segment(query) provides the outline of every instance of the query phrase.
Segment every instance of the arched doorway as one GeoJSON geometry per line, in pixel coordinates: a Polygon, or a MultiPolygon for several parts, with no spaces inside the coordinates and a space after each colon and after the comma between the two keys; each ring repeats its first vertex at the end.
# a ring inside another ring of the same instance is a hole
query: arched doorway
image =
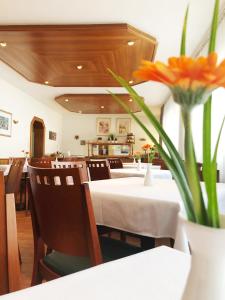
{"type": "Polygon", "coordinates": [[[45,151],[45,125],[43,120],[37,117],[34,117],[31,122],[30,133],[30,157],[41,157],[44,155],[45,151]]]}

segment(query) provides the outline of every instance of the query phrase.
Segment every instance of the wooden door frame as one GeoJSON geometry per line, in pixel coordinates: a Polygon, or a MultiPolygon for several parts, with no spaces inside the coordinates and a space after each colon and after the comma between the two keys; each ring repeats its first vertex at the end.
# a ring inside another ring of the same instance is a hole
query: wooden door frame
{"type": "Polygon", "coordinates": [[[42,123],[44,135],[42,149],[43,155],[45,155],[45,133],[46,129],[45,125],[44,120],[38,117],[34,116],[31,122],[30,127],[30,156],[31,158],[32,146],[32,134],[34,122],[36,121],[40,123],[42,123]]]}

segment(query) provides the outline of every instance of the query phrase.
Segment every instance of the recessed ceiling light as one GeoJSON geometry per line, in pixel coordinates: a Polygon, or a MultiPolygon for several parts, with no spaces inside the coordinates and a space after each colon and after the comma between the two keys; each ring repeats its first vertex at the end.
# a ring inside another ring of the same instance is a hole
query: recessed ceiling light
{"type": "Polygon", "coordinates": [[[133,84],[133,82],[135,81],[131,80],[130,79],[129,84],[133,84]]]}
{"type": "Polygon", "coordinates": [[[84,67],[82,65],[78,65],[75,67],[79,70],[80,70],[84,67]]]}
{"type": "Polygon", "coordinates": [[[49,81],[47,81],[43,82],[47,85],[49,84],[49,81]]]}
{"type": "Polygon", "coordinates": [[[136,43],[133,41],[129,41],[127,42],[128,46],[132,46],[136,43]]]}
{"type": "Polygon", "coordinates": [[[127,101],[132,102],[133,100],[131,98],[127,101]]]}
{"type": "Polygon", "coordinates": [[[0,46],[2,47],[6,47],[7,45],[7,43],[5,42],[0,42],[0,46]]]}
{"type": "Polygon", "coordinates": [[[104,106],[99,107],[102,109],[104,109],[104,106]]]}
{"type": "Polygon", "coordinates": [[[65,99],[65,102],[69,102],[69,99],[65,99]]]}

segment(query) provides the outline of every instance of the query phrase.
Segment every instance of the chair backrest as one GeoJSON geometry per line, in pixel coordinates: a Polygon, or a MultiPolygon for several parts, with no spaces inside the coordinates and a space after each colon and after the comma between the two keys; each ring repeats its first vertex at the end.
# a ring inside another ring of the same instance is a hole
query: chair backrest
{"type": "Polygon", "coordinates": [[[7,178],[6,183],[6,193],[12,193],[16,194],[19,192],[21,180],[23,172],[23,167],[25,162],[25,158],[21,159],[13,159],[7,178]]]}
{"type": "Polygon", "coordinates": [[[152,160],[152,164],[155,165],[160,165],[161,169],[163,170],[167,170],[168,168],[164,161],[165,160],[163,160],[160,158],[155,158],[152,160]]]}
{"type": "Polygon", "coordinates": [[[108,160],[110,167],[110,169],[116,169],[123,168],[123,164],[121,159],[119,158],[109,158],[106,160],[108,160]]]}
{"type": "Polygon", "coordinates": [[[87,183],[82,184],[79,171],[79,168],[45,169],[36,168],[28,166],[28,171],[30,178],[31,192],[32,190],[31,201],[31,208],[34,237],[35,241],[41,240],[46,244],[48,248],[61,252],[68,255],[81,256],[90,256],[93,266],[102,262],[101,253],[96,226],[89,189],[87,183]]]}
{"type": "Polygon", "coordinates": [[[0,165],[8,165],[10,163],[10,159],[8,158],[0,158],[0,165]]]}
{"type": "Polygon", "coordinates": [[[5,195],[5,190],[3,173],[0,171],[0,256],[1,260],[0,265],[0,295],[15,291],[20,289],[20,268],[18,248],[17,233],[16,217],[15,208],[15,200],[13,194],[9,194],[5,195]]]}
{"type": "Polygon", "coordinates": [[[51,167],[54,168],[79,168],[80,170],[81,181],[84,182],[89,180],[86,164],[86,162],[84,161],[52,161],[51,163],[51,167]]]}
{"type": "Polygon", "coordinates": [[[30,165],[34,167],[45,168],[51,168],[51,161],[54,161],[54,158],[48,157],[50,158],[31,158],[29,162],[29,166],[30,165]]]}
{"type": "Polygon", "coordinates": [[[99,180],[110,179],[111,177],[109,164],[107,161],[101,160],[103,161],[88,161],[86,162],[89,174],[90,180],[92,181],[99,180]]]}
{"type": "MultiPolygon", "coordinates": [[[[203,181],[203,164],[198,162],[197,163],[197,168],[200,180],[203,181]]],[[[216,173],[217,181],[218,183],[220,180],[220,173],[218,169],[217,171],[217,175],[216,173]]]]}

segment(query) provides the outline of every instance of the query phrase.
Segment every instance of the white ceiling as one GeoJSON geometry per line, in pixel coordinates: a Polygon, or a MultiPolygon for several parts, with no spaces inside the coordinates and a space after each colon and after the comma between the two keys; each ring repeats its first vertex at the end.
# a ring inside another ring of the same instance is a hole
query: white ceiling
{"type": "MultiPolygon", "coordinates": [[[[179,46],[184,13],[188,2],[190,3],[190,11],[188,28],[187,51],[190,55],[196,49],[210,25],[214,1],[215,0],[128,0],[37,0],[0,0],[0,25],[38,24],[89,24],[112,23],[127,23],[156,37],[159,43],[155,59],[165,61],[170,56],[179,55],[179,46]]],[[[29,82],[0,61],[0,71],[1,77],[31,95],[38,100],[43,102],[53,107],[58,110],[59,106],[54,101],[54,97],[61,94],[76,93],[105,93],[107,88],[82,88],[50,87],[29,82]]],[[[168,95],[168,90],[164,87],[155,83],[144,83],[135,87],[139,93],[143,96],[150,105],[159,105],[163,103],[168,95]]],[[[123,90],[119,88],[110,88],[112,91],[121,93],[123,90]]]]}

